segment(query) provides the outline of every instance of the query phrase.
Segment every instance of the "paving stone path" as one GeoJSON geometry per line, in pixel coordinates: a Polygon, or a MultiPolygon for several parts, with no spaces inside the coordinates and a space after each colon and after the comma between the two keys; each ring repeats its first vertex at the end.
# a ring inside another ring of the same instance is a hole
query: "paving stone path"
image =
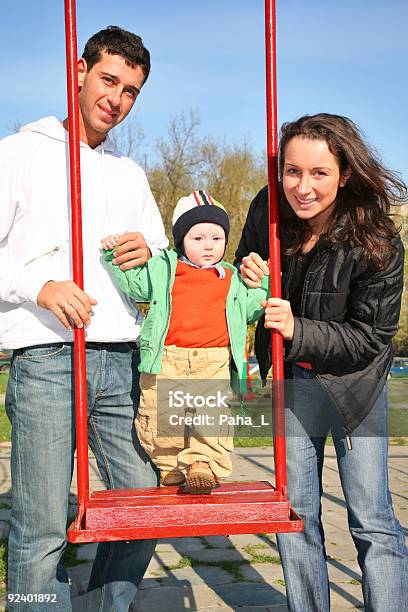
{"type": "MultiPolygon", "coordinates": [[[[283,575],[277,551],[275,536],[262,534],[225,537],[189,538],[160,540],[132,608],[132,612],[175,612],[190,611],[223,612],[235,610],[242,612],[269,611],[280,612],[287,611],[283,575]]],[[[331,585],[332,611],[337,612],[362,608],[362,600],[360,584],[361,575],[356,559],[355,550],[347,528],[346,511],[337,471],[334,449],[328,445],[325,452],[323,515],[326,533],[329,570],[331,585]]],[[[408,534],[408,446],[391,446],[389,456],[390,484],[397,516],[408,534]]],[[[233,480],[274,480],[271,449],[266,448],[235,449],[233,480]]],[[[96,545],[91,544],[77,547],[77,559],[84,562],[69,568],[73,608],[74,612],[83,612],[82,595],[86,589],[96,545]]],[[[0,537],[7,537],[10,508],[10,484],[9,465],[10,449],[8,445],[0,446],[0,537]]],[[[91,458],[90,480],[92,489],[102,488],[95,464],[91,458]]],[[[74,509],[75,497],[73,492],[71,505],[74,509]]]]}

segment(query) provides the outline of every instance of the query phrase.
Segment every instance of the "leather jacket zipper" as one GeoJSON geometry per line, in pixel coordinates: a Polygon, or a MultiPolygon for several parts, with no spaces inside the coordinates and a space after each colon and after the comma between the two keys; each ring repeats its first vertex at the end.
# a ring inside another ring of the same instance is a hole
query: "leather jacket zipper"
{"type": "MultiPolygon", "coordinates": [[[[319,257],[320,253],[319,249],[317,247],[317,252],[311,261],[307,270],[302,291],[301,299],[300,314],[301,317],[304,317],[305,315],[306,295],[309,284],[313,266],[319,257]]],[[[329,257],[327,253],[325,253],[325,257],[329,257]]]]}
{"type": "Polygon", "coordinates": [[[294,259],[293,256],[290,260],[289,266],[285,283],[283,290],[284,299],[288,300],[289,302],[289,289],[290,281],[293,275],[294,265],[294,259]]]}

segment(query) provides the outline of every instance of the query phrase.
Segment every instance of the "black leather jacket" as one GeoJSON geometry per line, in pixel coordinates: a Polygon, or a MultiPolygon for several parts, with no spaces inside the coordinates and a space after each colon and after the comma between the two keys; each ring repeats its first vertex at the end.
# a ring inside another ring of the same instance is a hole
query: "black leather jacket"
{"type": "MultiPolygon", "coordinates": [[[[317,378],[327,391],[339,415],[346,434],[350,434],[361,422],[372,408],[386,381],[393,355],[391,340],[397,332],[403,285],[403,269],[404,249],[398,233],[391,241],[395,248],[395,255],[385,270],[374,269],[363,257],[361,248],[344,242],[334,245],[319,245],[305,278],[301,302],[301,317],[295,317],[294,336],[292,341],[285,343],[285,363],[310,362],[317,378]]],[[[269,254],[267,186],[257,194],[251,204],[236,255],[236,265],[251,251],[258,253],[267,261],[269,254]]],[[[257,325],[255,348],[263,380],[271,365],[271,333],[264,328],[262,318],[257,325]]],[[[287,300],[295,256],[282,256],[282,297],[287,300]]]]}

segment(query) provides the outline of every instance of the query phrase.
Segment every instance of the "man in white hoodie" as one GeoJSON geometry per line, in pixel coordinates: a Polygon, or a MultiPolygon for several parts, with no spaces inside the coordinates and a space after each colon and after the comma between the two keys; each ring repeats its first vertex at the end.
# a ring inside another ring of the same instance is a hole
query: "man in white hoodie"
{"type": "MultiPolygon", "coordinates": [[[[117,290],[102,263],[99,247],[101,236],[135,229],[117,251],[116,263],[126,268],[141,264],[168,245],[162,221],[142,168],[112,148],[107,133],[127,117],[150,71],[150,56],[139,37],[114,26],[92,36],[78,62],[84,252],[84,292],[71,280],[69,195],[67,185],[67,124],[51,116],[22,128],[20,132],[0,141],[0,347],[14,350],[5,407],[12,423],[12,510],[9,546],[9,608],[13,610],[71,610],[67,576],[60,563],[65,545],[65,533],[75,445],[72,366],[73,326],[85,327],[87,347],[87,384],[90,442],[107,488],[156,486],[156,473],[136,438],[133,422],[139,399],[137,369],[139,354],[137,345],[140,321],[127,297],[117,290]]],[[[154,541],[99,544],[87,595],[87,610],[127,611],[153,552],[154,541]]]]}

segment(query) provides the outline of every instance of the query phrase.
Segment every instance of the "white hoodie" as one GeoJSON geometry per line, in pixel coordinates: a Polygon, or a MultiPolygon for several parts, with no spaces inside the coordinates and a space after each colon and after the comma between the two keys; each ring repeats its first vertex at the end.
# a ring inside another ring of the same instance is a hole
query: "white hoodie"
{"type": "MultiPolygon", "coordinates": [[[[38,307],[36,302],[39,291],[48,280],[72,280],[70,245],[70,205],[67,188],[68,166],[67,132],[55,117],[49,117],[23,127],[19,133],[0,140],[0,348],[13,348],[73,340],[73,332],[66,330],[52,312],[38,307]]],[[[144,171],[133,161],[114,150],[107,139],[94,149],[81,142],[81,176],[84,276],[84,290],[99,302],[93,308],[94,314],[86,331],[87,341],[106,342],[133,341],[138,338],[140,318],[133,303],[116,287],[101,260],[100,239],[110,234],[136,230],[142,233],[153,255],[168,245],[159,211],[150,190],[144,171]]]]}

